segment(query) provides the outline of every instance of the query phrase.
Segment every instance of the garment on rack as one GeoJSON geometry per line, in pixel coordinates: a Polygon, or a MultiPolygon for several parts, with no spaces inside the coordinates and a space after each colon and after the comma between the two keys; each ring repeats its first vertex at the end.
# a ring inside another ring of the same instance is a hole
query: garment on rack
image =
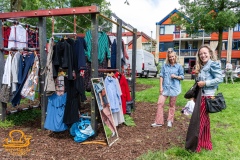
{"type": "Polygon", "coordinates": [[[117,50],[117,46],[116,39],[114,39],[112,44],[111,47],[111,69],[116,69],[116,62],[117,50]]]}
{"type": "Polygon", "coordinates": [[[19,68],[19,70],[22,70],[22,75],[20,75],[21,79],[20,78],[18,84],[19,86],[16,92],[14,93],[13,98],[11,101],[12,105],[15,106],[19,105],[21,100],[21,91],[27,78],[28,73],[33,64],[34,60],[34,54],[31,54],[23,56],[23,64],[22,68],[19,68]]]}
{"type": "Polygon", "coordinates": [[[67,40],[63,39],[62,39],[56,43],[55,47],[54,47],[52,60],[53,66],[53,77],[56,78],[60,69],[66,69],[67,71],[67,75],[69,80],[73,80],[74,79],[73,74],[73,48],[74,42],[73,40],[68,38],[67,40]]]}
{"type": "MultiPolygon", "coordinates": [[[[111,42],[112,40],[111,49],[111,67],[112,69],[116,69],[117,68],[116,64],[117,60],[117,44],[116,37],[114,40],[114,36],[110,36],[111,42]]],[[[123,39],[121,43],[122,47],[121,47],[122,49],[120,55],[121,53],[121,67],[124,68],[124,66],[126,63],[126,59],[129,59],[129,57],[126,50],[123,39]]]]}
{"type": "Polygon", "coordinates": [[[11,30],[11,27],[7,26],[3,26],[3,32],[4,46],[6,48],[8,48],[8,42],[11,30]]]}
{"type": "Polygon", "coordinates": [[[22,87],[21,95],[33,101],[34,101],[35,97],[35,91],[36,91],[39,79],[38,75],[39,69],[39,60],[37,55],[35,55],[34,64],[33,64],[31,72],[28,77],[24,84],[23,89],[22,87]]]}
{"type": "MultiPolygon", "coordinates": [[[[102,63],[106,55],[109,60],[111,56],[111,54],[109,49],[110,47],[110,40],[106,33],[102,32],[98,32],[98,57],[99,63],[102,63]]],[[[86,53],[88,60],[88,61],[92,62],[92,56],[91,58],[92,48],[92,35],[90,30],[86,32],[85,36],[85,40],[87,44],[87,48],[86,53]]]]}
{"type": "Polygon", "coordinates": [[[6,60],[4,69],[4,73],[2,79],[2,84],[7,84],[10,89],[11,85],[11,73],[12,61],[12,57],[13,57],[11,53],[10,52],[6,60]]]}
{"type": "Polygon", "coordinates": [[[4,51],[0,50],[0,68],[1,68],[3,69],[0,69],[0,85],[2,85],[2,79],[4,72],[3,67],[4,69],[5,65],[5,60],[4,56],[5,58],[4,51]]]}
{"type": "Polygon", "coordinates": [[[13,57],[11,67],[12,83],[12,93],[13,93],[17,90],[18,82],[18,76],[20,65],[22,60],[22,56],[20,52],[16,52],[13,57]]]}
{"type": "Polygon", "coordinates": [[[47,96],[52,95],[56,90],[54,81],[53,76],[53,66],[52,62],[53,52],[54,40],[52,36],[49,41],[48,50],[47,58],[47,62],[45,67],[42,73],[40,74],[42,74],[46,73],[45,82],[44,91],[45,91],[47,96]]]}
{"type": "Polygon", "coordinates": [[[28,36],[28,47],[31,48],[38,48],[39,47],[38,38],[38,30],[33,29],[29,28],[28,28],[27,32],[28,36]]]}
{"type": "Polygon", "coordinates": [[[114,75],[109,75],[105,78],[104,83],[105,81],[106,90],[109,100],[110,106],[112,113],[114,121],[115,126],[117,126],[122,123],[125,122],[123,113],[121,103],[121,99],[120,97],[122,93],[117,79],[112,76],[114,75]]]}
{"type": "Polygon", "coordinates": [[[8,41],[8,48],[16,47],[20,49],[25,48],[23,47],[27,47],[27,34],[26,29],[21,26],[23,25],[13,25],[15,26],[11,26],[11,29],[8,41]]]}
{"type": "Polygon", "coordinates": [[[70,80],[69,80],[65,77],[64,81],[65,85],[65,89],[67,93],[66,107],[65,108],[63,120],[64,123],[70,125],[78,121],[79,119],[79,109],[78,109],[80,105],[80,101],[78,91],[76,87],[76,81],[70,80]]]}
{"type": "MultiPolygon", "coordinates": [[[[91,65],[91,61],[90,63],[87,59],[85,74],[84,72],[84,78],[85,88],[88,93],[89,91],[90,93],[92,84],[91,81],[91,74],[92,72],[91,67],[92,69],[91,65]]],[[[98,64],[98,69],[106,69],[108,65],[108,61],[106,55],[103,61],[104,62],[100,64],[99,62],[98,64]]],[[[104,77],[104,72],[98,72],[98,77],[104,77]]]]}
{"type": "Polygon", "coordinates": [[[60,95],[60,96],[54,93],[54,94],[48,97],[47,115],[46,118],[44,125],[44,128],[55,132],[59,132],[64,131],[68,129],[67,125],[63,123],[63,119],[66,102],[67,93],[60,95]]]}
{"type": "Polygon", "coordinates": [[[130,92],[128,84],[126,77],[122,74],[118,72],[117,73],[116,71],[115,76],[119,81],[120,87],[122,92],[121,96],[122,106],[123,114],[126,114],[126,106],[128,101],[132,101],[131,100],[130,92]]]}
{"type": "Polygon", "coordinates": [[[74,58],[77,62],[77,70],[74,71],[79,72],[81,70],[85,70],[86,68],[86,58],[85,51],[83,50],[87,50],[87,45],[85,39],[81,37],[77,37],[77,38],[74,43],[74,54],[75,54],[74,58]]]}
{"type": "Polygon", "coordinates": [[[120,110],[121,100],[119,87],[116,85],[118,85],[117,83],[117,79],[116,79],[111,76],[107,76],[104,81],[105,83],[106,90],[109,100],[110,105],[112,112],[112,113],[119,112],[120,110]]]}

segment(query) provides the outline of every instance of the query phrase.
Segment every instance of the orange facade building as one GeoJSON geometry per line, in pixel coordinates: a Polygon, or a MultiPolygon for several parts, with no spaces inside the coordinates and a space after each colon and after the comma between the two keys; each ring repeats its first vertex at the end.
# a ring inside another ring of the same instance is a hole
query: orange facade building
{"type": "MultiPolygon", "coordinates": [[[[156,43],[157,43],[155,52],[159,54],[159,63],[163,63],[166,57],[166,52],[168,48],[172,48],[176,51],[179,58],[179,62],[183,65],[186,73],[190,73],[194,65],[196,60],[195,56],[198,48],[203,44],[208,44],[215,50],[217,46],[218,42],[218,33],[213,33],[209,34],[204,32],[204,30],[199,30],[199,32],[195,34],[191,35],[187,34],[185,30],[183,30],[178,27],[171,22],[171,17],[176,15],[179,10],[175,9],[160,21],[156,23],[156,43]]],[[[237,24],[232,30],[232,35],[234,36],[230,37],[229,31],[223,32],[223,46],[220,60],[224,69],[227,60],[231,61],[234,67],[240,64],[240,24],[237,24]],[[232,46],[227,42],[232,42],[232,46]]]]}

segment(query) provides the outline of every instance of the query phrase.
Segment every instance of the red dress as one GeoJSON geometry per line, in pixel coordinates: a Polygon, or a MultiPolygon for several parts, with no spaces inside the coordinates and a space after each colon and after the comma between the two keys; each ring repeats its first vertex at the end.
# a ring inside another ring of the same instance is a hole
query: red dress
{"type": "Polygon", "coordinates": [[[122,93],[121,97],[122,105],[123,114],[126,114],[126,103],[127,101],[131,101],[130,91],[129,88],[128,83],[126,77],[122,74],[118,72],[116,72],[115,75],[116,78],[118,78],[120,86],[122,93]]]}

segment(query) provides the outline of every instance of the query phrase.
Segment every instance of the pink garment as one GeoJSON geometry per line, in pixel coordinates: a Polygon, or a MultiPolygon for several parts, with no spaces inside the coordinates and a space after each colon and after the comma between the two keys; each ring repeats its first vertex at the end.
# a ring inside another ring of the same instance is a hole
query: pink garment
{"type": "MultiPolygon", "coordinates": [[[[169,97],[161,95],[160,94],[158,101],[158,106],[156,114],[155,123],[158,124],[162,124],[163,126],[164,122],[164,104],[166,100],[169,97]]],[[[173,124],[175,111],[175,106],[177,98],[178,97],[170,97],[169,104],[169,109],[167,121],[171,121],[173,124]]]]}

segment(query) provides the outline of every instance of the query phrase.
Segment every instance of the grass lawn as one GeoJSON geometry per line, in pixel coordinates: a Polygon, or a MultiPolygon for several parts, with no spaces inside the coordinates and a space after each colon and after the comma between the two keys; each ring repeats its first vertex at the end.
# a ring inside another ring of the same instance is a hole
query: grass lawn
{"type": "MultiPolygon", "coordinates": [[[[220,113],[210,114],[211,127],[211,131],[213,147],[213,151],[207,151],[203,150],[199,153],[191,153],[182,148],[175,147],[168,150],[164,152],[163,151],[153,152],[150,151],[137,159],[141,160],[152,160],[159,159],[184,160],[227,160],[235,160],[240,159],[240,117],[238,114],[240,111],[240,82],[236,82],[235,84],[227,84],[223,83],[219,85],[219,89],[218,92],[222,92],[224,96],[227,105],[227,109],[220,113]]],[[[146,79],[142,78],[138,78],[136,83],[153,85],[155,87],[136,93],[136,101],[146,101],[156,103],[159,93],[159,79],[151,78],[146,79]]],[[[193,85],[194,81],[192,80],[183,80],[182,83],[182,93],[178,97],[177,101],[177,105],[184,107],[187,101],[184,97],[184,95],[189,88],[193,85]]]]}

